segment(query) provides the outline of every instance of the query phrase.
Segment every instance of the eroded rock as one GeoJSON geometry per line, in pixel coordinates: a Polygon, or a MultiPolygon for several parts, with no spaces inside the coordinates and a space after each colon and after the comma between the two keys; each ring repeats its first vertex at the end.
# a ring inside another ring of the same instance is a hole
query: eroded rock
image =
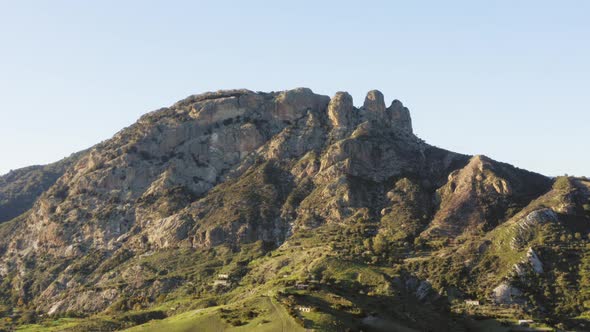
{"type": "Polygon", "coordinates": [[[372,90],[367,93],[363,106],[369,120],[380,120],[384,119],[385,115],[385,111],[386,107],[385,106],[384,95],[380,91],[376,90],[372,90]]]}
{"type": "Polygon", "coordinates": [[[500,304],[514,304],[523,302],[521,297],[522,293],[519,289],[514,287],[507,282],[503,282],[495,288],[492,292],[492,299],[495,303],[500,304]]]}
{"type": "Polygon", "coordinates": [[[353,116],[354,109],[352,96],[346,92],[337,92],[334,97],[330,101],[328,108],[328,116],[331,122],[333,127],[350,127],[353,123],[353,116]]]}

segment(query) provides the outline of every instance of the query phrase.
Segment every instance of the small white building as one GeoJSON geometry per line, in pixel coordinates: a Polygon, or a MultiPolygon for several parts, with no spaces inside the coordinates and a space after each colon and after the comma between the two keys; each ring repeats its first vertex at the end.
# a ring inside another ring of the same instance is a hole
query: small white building
{"type": "Polygon", "coordinates": [[[218,279],[229,279],[229,275],[227,274],[218,274],[218,279]]]}
{"type": "Polygon", "coordinates": [[[465,304],[469,306],[480,306],[480,302],[477,300],[465,300],[465,304]]]}
{"type": "Polygon", "coordinates": [[[518,325],[521,326],[528,326],[533,323],[535,322],[532,320],[526,320],[522,319],[524,320],[518,320],[518,325]]]}
{"type": "Polygon", "coordinates": [[[227,280],[215,280],[213,283],[214,286],[222,285],[223,286],[231,286],[231,282],[227,280]]]}
{"type": "Polygon", "coordinates": [[[311,312],[311,307],[303,306],[297,306],[296,309],[302,312],[306,312],[307,313],[311,312]]]}

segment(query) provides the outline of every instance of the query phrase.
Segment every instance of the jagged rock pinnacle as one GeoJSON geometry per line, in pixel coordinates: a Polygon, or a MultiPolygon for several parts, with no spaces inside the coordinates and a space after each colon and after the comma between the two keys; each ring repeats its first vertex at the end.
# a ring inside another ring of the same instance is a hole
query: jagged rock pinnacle
{"type": "Polygon", "coordinates": [[[384,96],[380,91],[376,90],[372,90],[368,92],[364,102],[364,107],[367,112],[372,115],[371,117],[379,118],[385,111],[385,107],[384,96]]]}
{"type": "Polygon", "coordinates": [[[391,119],[391,122],[394,127],[399,130],[406,133],[411,134],[413,131],[411,118],[409,110],[402,104],[402,102],[396,99],[392,103],[387,110],[391,119]]]}
{"type": "Polygon", "coordinates": [[[354,109],[352,96],[346,92],[337,92],[331,100],[328,106],[328,116],[331,122],[334,127],[347,127],[351,125],[352,119],[352,113],[354,109]]]}

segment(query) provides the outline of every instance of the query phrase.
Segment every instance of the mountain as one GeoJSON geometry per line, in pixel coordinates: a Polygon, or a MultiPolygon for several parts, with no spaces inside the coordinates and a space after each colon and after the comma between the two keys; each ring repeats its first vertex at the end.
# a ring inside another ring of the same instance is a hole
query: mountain
{"type": "Polygon", "coordinates": [[[387,108],[382,93],[370,90],[362,107],[356,108],[349,93],[339,92],[331,98],[300,89],[267,93],[244,90],[227,90],[191,96],[172,105],[144,115],[136,123],[65,163],[62,171],[53,173],[55,180],[39,181],[28,170],[18,177],[34,180],[36,191],[31,190],[27,180],[0,182],[0,192],[12,192],[12,206],[21,206],[20,215],[0,225],[0,311],[5,329],[19,328],[80,331],[124,329],[194,331],[244,330],[391,331],[473,331],[489,328],[509,330],[521,319],[531,319],[535,328],[583,329],[590,324],[590,244],[590,180],[570,177],[550,178],[481,156],[466,156],[429,145],[414,135],[409,110],[396,99],[387,108]]]}
{"type": "Polygon", "coordinates": [[[10,220],[20,215],[30,209],[39,196],[56,182],[58,178],[62,176],[67,168],[77,161],[84,152],[79,152],[52,164],[32,166],[10,171],[10,172],[0,177],[0,223],[10,220]]]}

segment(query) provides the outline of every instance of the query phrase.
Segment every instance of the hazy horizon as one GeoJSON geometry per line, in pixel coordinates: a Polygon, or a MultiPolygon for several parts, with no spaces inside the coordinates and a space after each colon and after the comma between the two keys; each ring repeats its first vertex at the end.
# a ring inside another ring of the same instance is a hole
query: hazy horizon
{"type": "Polygon", "coordinates": [[[483,154],[492,158],[547,175],[590,175],[590,156],[584,152],[590,131],[590,95],[586,90],[590,85],[589,2],[568,0],[558,5],[547,1],[472,3],[467,1],[398,3],[386,2],[359,3],[302,1],[295,3],[236,2],[194,3],[179,1],[162,2],[144,1],[86,3],[32,1],[0,5],[0,33],[3,50],[0,54],[0,129],[2,133],[0,174],[26,166],[52,162],[103,141],[148,112],[169,105],[189,95],[222,89],[245,88],[257,91],[276,91],[305,86],[317,93],[333,96],[336,91],[350,91],[356,105],[362,105],[366,92],[376,88],[384,93],[387,104],[398,98],[410,109],[415,133],[426,142],[448,150],[468,154],[483,154]]]}

